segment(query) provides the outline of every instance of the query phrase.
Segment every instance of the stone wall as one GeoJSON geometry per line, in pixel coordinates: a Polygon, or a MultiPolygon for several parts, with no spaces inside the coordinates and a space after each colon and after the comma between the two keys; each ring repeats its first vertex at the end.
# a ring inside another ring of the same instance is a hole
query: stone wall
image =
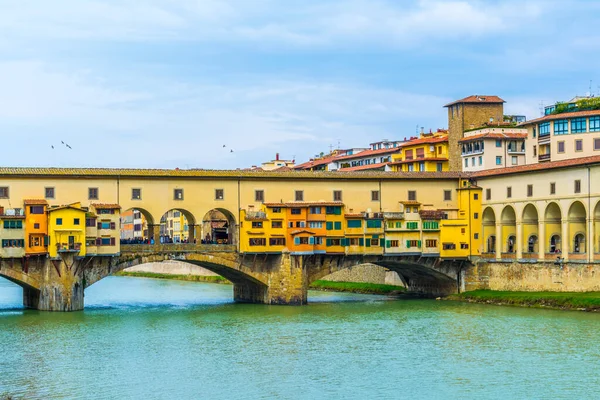
{"type": "MultiPolygon", "coordinates": [[[[389,271],[382,267],[371,264],[365,264],[356,266],[330,274],[322,279],[327,281],[346,282],[356,282],[382,284],[405,286],[395,271],[389,271]]],[[[185,262],[175,261],[163,261],[165,262],[149,263],[127,268],[125,272],[145,272],[163,274],[206,276],[218,276],[218,275],[202,267],[185,262]]]]}
{"type": "Polygon", "coordinates": [[[482,262],[466,270],[463,279],[463,290],[467,291],[479,289],[486,289],[504,291],[568,291],[573,292],[600,291],[600,263],[565,263],[561,266],[553,263],[528,263],[506,262],[482,262]]]}

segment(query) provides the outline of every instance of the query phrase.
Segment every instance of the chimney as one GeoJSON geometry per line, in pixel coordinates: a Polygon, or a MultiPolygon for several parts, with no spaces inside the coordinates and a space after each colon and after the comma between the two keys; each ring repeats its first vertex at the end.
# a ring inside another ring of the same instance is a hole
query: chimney
{"type": "Polygon", "coordinates": [[[279,153],[276,153],[276,161],[279,161],[279,153]]]}

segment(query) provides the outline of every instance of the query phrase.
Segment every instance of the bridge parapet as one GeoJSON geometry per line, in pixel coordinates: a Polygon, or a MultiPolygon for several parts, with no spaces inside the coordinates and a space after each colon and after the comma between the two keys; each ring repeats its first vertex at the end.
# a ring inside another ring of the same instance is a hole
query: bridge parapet
{"type": "Polygon", "coordinates": [[[224,253],[222,252],[234,253],[238,251],[235,245],[200,244],[188,243],[178,243],[176,244],[156,244],[152,245],[148,244],[124,244],[120,246],[120,250],[121,254],[127,254],[154,253],[152,254],[161,253],[224,253]]]}

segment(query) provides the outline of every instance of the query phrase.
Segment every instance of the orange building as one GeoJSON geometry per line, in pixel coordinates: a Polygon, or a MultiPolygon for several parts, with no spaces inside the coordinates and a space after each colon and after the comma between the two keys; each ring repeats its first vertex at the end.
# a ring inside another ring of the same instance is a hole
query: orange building
{"type": "Polygon", "coordinates": [[[47,210],[48,204],[46,200],[40,199],[30,199],[28,200],[24,200],[25,216],[25,251],[27,255],[40,254],[45,254],[48,250],[48,229],[47,210]]]}

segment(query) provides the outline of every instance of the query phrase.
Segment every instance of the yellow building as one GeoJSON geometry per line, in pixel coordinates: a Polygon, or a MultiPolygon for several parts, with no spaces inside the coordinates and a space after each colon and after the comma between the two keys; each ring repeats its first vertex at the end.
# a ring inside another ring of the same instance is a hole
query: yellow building
{"type": "Polygon", "coordinates": [[[48,250],[48,236],[47,201],[42,199],[30,199],[24,201],[26,247],[25,247],[27,255],[42,254],[46,254],[48,250]]]}
{"type": "Polygon", "coordinates": [[[404,143],[400,144],[401,152],[392,154],[392,161],[388,165],[388,170],[395,171],[403,171],[407,172],[414,171],[446,171],[449,169],[448,156],[448,132],[444,130],[439,130],[435,133],[420,134],[421,136],[404,143]]]}
{"type": "Polygon", "coordinates": [[[118,255],[120,252],[120,232],[119,228],[120,220],[120,206],[117,204],[91,204],[89,210],[86,214],[86,250],[88,255],[92,254],[97,255],[118,255]]]}
{"type": "Polygon", "coordinates": [[[286,160],[280,159],[279,154],[280,153],[276,153],[276,156],[274,160],[268,161],[261,164],[261,169],[267,171],[276,170],[282,168],[293,168],[295,164],[295,160],[286,160]]]}
{"type": "Polygon", "coordinates": [[[25,234],[24,223],[25,217],[22,209],[5,209],[0,206],[0,241],[1,245],[0,250],[0,257],[5,258],[19,258],[25,256],[25,234]]]}
{"type": "Polygon", "coordinates": [[[48,250],[50,258],[56,258],[60,252],[70,252],[77,253],[78,256],[86,256],[86,233],[85,229],[86,215],[87,210],[81,207],[81,203],[73,203],[71,204],[48,208],[48,231],[49,241],[48,250]]]}

